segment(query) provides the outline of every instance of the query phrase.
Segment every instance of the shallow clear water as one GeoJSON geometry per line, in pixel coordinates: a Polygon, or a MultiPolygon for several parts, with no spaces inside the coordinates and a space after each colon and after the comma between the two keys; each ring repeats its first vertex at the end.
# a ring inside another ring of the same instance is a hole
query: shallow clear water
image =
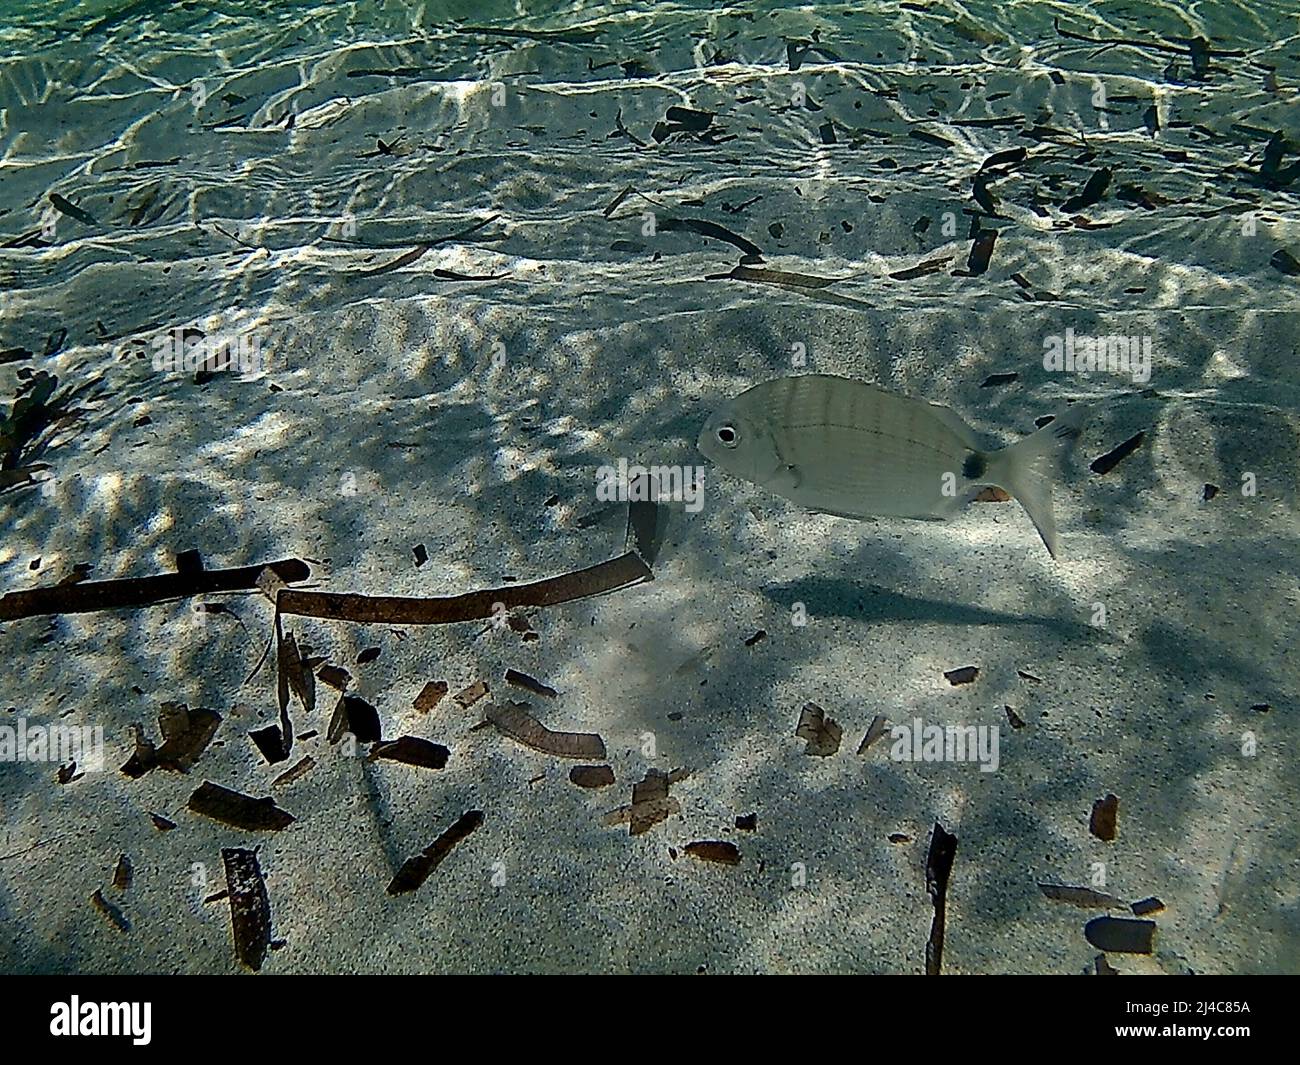
{"type": "Polygon", "coordinates": [[[0,964],[13,971],[235,971],[220,849],[259,846],[277,943],[268,971],[922,971],[932,912],[924,870],[935,821],[959,838],[948,897],[944,971],[1077,973],[1096,965],[1083,925],[1102,912],[1045,898],[1039,882],[1090,886],[1127,902],[1159,896],[1155,953],[1110,955],[1121,972],[1300,971],[1296,765],[1300,215],[1300,33],[1290,4],[710,4],[3,4],[0,20],[0,382],[6,425],[0,497],[0,592],[54,585],[88,564],[87,581],[174,572],[177,552],[197,548],[210,570],[303,558],[315,590],[438,597],[563,574],[621,553],[627,506],[598,498],[597,469],[624,460],[702,471],[702,507],[662,501],[667,526],[651,583],[526,614],[539,639],[479,622],[432,626],[283,619],[378,712],[384,737],[420,736],[451,748],[444,770],[365,760],[366,744],[326,738],[337,692],[321,683],[314,711],[290,701],[296,741],[290,759],[270,765],[248,734],[278,721],[269,601],[248,592],[3,622],[1,724],[102,728],[104,768],[60,785],[57,759],[0,764],[0,964]],[[1095,408],[1056,498],[1063,558],[1053,563],[1017,504],[975,504],[952,523],[854,522],[811,513],[705,464],[694,443],[709,411],[756,382],[801,371],[846,375],[949,406],[993,443],[1008,443],[1072,400],[1095,408]],[[417,710],[412,700],[430,680],[458,690],[482,678],[497,705],[524,698],[549,728],[601,734],[617,784],[589,792],[569,783],[570,764],[478,726],[485,703],[417,710]],[[118,772],[168,699],[221,714],[216,736],[188,772],[118,772]],[[959,759],[906,761],[891,737],[855,753],[876,714],[896,725],[976,726],[1000,741],[996,772],[959,759]],[[185,809],[203,780],[276,801],[298,819],[282,832],[241,831],[185,809]],[[1053,337],[1132,337],[1151,362],[1091,372],[1044,366],[1053,337]],[[677,770],[675,812],[643,834],[603,823],[650,769],[677,770]],[[485,818],[413,894],[384,893],[399,866],[472,808],[485,818]],[[157,366],[162,342],[184,330],[247,354],[246,372],[157,366]],[[843,727],[835,754],[808,755],[795,727],[809,701],[843,727]],[[1119,837],[1104,843],[1088,831],[1094,800],[1119,796],[1119,837]],[[683,850],[700,839],[733,841],[740,865],[713,864],[683,850]],[[557,688],[554,701],[505,684],[511,667],[557,688]],[[1089,465],[1141,432],[1138,448],[1103,474],[1089,465]],[[126,933],[87,901],[97,889],[130,920],[126,933]],[[271,783],[307,753],[316,765],[296,782],[271,783]],[[129,889],[111,886],[121,853],[136,869],[129,889]],[[954,686],[944,673],[971,664],[975,681],[954,686]],[[46,415],[18,417],[35,391],[46,415]]]}

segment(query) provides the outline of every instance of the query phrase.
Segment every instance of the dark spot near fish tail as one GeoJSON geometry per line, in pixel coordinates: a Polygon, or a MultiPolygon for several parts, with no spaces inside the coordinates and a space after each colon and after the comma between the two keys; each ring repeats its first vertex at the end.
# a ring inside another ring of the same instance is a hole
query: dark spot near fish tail
{"type": "Polygon", "coordinates": [[[965,459],[962,469],[963,477],[969,480],[977,480],[984,476],[987,468],[986,458],[978,452],[970,452],[965,459]]]}

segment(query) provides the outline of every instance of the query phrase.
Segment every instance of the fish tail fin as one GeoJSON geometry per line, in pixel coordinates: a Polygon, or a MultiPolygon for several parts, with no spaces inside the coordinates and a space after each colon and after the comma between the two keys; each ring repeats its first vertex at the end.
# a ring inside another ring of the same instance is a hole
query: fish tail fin
{"type": "Polygon", "coordinates": [[[1058,539],[1052,500],[1052,485],[1077,441],[1088,415],[1088,408],[1083,404],[1077,404],[1064,411],[1043,427],[1026,438],[989,456],[988,481],[1004,489],[1020,503],[1034,524],[1052,557],[1058,558],[1058,539]]]}

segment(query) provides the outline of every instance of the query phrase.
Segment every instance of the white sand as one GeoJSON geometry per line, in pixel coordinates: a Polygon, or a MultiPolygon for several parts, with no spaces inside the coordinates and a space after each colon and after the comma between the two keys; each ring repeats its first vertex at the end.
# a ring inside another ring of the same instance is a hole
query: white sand
{"type": "MultiPolygon", "coordinates": [[[[0,590],[54,583],[88,562],[91,580],[167,571],[177,550],[197,547],[214,569],[295,556],[312,560],[317,588],[438,596],[561,573],[622,550],[622,508],[593,524],[595,467],[619,460],[694,464],[697,428],[717,400],[789,369],[793,345],[805,345],[811,370],[859,377],[952,406],[981,431],[1008,442],[1070,397],[1097,402],[1075,469],[1056,501],[1065,557],[1054,564],[1017,505],[977,505],[955,523],[856,523],[810,514],[708,469],[703,513],[675,510],[653,584],[532,615],[539,642],[468,625],[421,629],[292,621],[299,639],[351,670],[390,734],[424,735],[453,749],[442,772],[361,761],[326,743],[327,688],[314,720],[294,709],[317,769],[276,795],[299,820],[282,834],[244,834],[183,809],[201,780],[264,796],[274,776],[245,735],[277,713],[269,669],[245,683],[271,630],[264,599],[224,598],[248,628],[186,604],[4,624],[2,722],[103,726],[108,769],[59,787],[52,764],[0,766],[0,967],[8,971],[233,972],[228,906],[201,900],[222,887],[220,847],[259,845],[281,948],[266,971],[921,971],[930,918],[923,863],[935,818],[960,838],[949,896],[945,971],[1075,973],[1092,966],[1085,911],[1042,898],[1037,880],[1086,885],[1103,862],[1107,892],[1164,900],[1154,958],[1112,957],[1121,972],[1300,971],[1297,895],[1297,426],[1300,422],[1296,282],[1267,265],[1278,246],[1300,254],[1295,194],[1250,186],[1265,139],[1232,132],[1233,122],[1297,138],[1294,45],[1232,3],[1107,25],[1076,17],[1070,27],[1099,36],[1208,36],[1279,68],[1277,93],[1241,60],[1218,60],[1209,83],[1171,83],[1161,53],[1073,44],[1053,36],[1050,7],[967,5],[974,21],[1017,45],[966,41],[938,16],[844,8],[737,18],[687,10],[524,24],[601,29],[597,43],[532,42],[413,30],[399,3],[251,16],[180,11],[75,39],[15,20],[0,34],[0,227],[6,240],[40,226],[50,190],[104,222],[98,231],[60,215],[52,247],[0,250],[0,346],[35,349],[33,360],[0,366],[0,394],[11,398],[26,365],[79,389],[80,422],[52,434],[47,485],[0,495],[0,590]],[[410,707],[426,680],[488,681],[502,699],[507,666],[537,675],[562,693],[533,707],[551,727],[602,733],[619,784],[592,794],[567,782],[568,765],[510,743],[449,702],[427,718],[410,707]],[[966,266],[970,179],[988,153],[1022,144],[1035,162],[992,187],[1008,213],[986,275],[891,281],[884,275],[943,254],[966,266]],[[875,713],[894,721],[1001,726],[1001,767],[891,762],[886,740],[861,759],[853,752],[875,713]],[[169,698],[222,713],[217,740],[189,775],[121,776],[136,721],[155,737],[158,703],[169,698]],[[256,337],[270,366],[197,386],[188,374],[155,374],[144,354],[163,331],[194,324],[212,334],[256,337]],[[1151,383],[1043,371],[1044,336],[1077,333],[1150,335],[1156,357],[1151,383]],[[705,278],[735,265],[734,249],[691,233],[641,234],[644,212],[717,221],[763,247],[768,268],[854,279],[816,293],[705,278]],[[648,768],[684,767],[679,814],[641,837],[600,824],[648,768]],[[399,864],[476,806],[487,818],[414,895],[383,893],[399,864]],[[715,110],[726,144],[653,143],[649,130],[672,104],[715,110]],[[1044,124],[1085,131],[1090,148],[1018,138],[1016,127],[952,127],[949,118],[1040,114],[1044,124]],[[1116,170],[1106,201],[1081,213],[1110,228],[1053,230],[1062,203],[1103,162],[1116,170]],[[813,759],[793,735],[800,707],[812,699],[845,728],[838,755],[813,759]],[[498,221],[391,274],[356,275],[492,215],[498,221]],[[733,839],[744,858],[734,869],[680,855],[694,839],[733,839]],[[842,64],[813,57],[790,74],[783,41],[818,31],[842,64]],[[1092,800],[1120,795],[1119,840],[1089,837],[1092,800]],[[1115,197],[1124,183],[1196,202],[1146,211],[1115,197]],[[1144,445],[1103,478],[1086,463],[1142,429],[1144,445]],[[1209,131],[1143,129],[1150,100],[1209,131]],[[102,886],[134,926],[119,934],[87,901],[102,886]],[[950,150],[906,136],[931,107],[950,150]],[[642,61],[656,76],[634,79],[587,62],[642,61]],[[137,870],[127,893],[107,887],[119,853],[137,870]],[[347,77],[349,69],[427,67],[406,77],[347,77]],[[434,269],[507,276],[491,283],[440,280],[434,269]],[[350,217],[373,254],[335,243],[350,217]],[[1255,236],[1226,207],[1262,205],[1255,236]],[[1061,300],[1026,303],[1011,273],[1061,300]],[[979,665],[973,685],[950,687],[944,670],[979,665]],[[608,136],[618,113],[647,149],[608,136]],[[1093,110],[1094,74],[1105,80],[1111,112],[1093,110]],[[628,184],[650,199],[631,196],[607,219],[601,211],[628,184]],[[67,328],[64,350],[42,359],[46,335],[67,328]],[[824,110],[790,108],[798,82],[824,110]],[[396,157],[358,158],[401,134],[396,157]],[[986,375],[1010,371],[1017,383],[981,390],[986,375]],[[822,146],[816,130],[830,118],[840,143],[822,146]],[[1050,217],[1025,209],[1036,188],[1050,217]],[[179,823],[160,835],[149,810],[179,823]]],[[[455,5],[477,24],[507,18],[514,5],[455,5]]]]}

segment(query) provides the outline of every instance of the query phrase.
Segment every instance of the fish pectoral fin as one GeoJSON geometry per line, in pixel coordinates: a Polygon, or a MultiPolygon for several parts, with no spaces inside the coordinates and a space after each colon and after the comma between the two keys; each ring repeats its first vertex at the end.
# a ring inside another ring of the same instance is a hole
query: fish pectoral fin
{"type": "Polygon", "coordinates": [[[793,464],[784,464],[778,468],[769,486],[773,490],[782,494],[798,489],[803,480],[802,472],[798,466],[793,464]]]}

